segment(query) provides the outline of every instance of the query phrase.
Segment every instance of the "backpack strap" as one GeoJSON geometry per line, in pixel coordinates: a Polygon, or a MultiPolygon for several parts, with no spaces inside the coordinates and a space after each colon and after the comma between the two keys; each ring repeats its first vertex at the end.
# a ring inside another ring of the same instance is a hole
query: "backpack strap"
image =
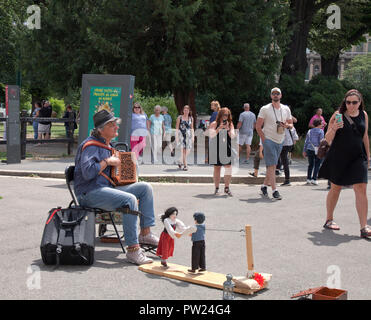
{"type": "MultiPolygon", "coordinates": [[[[112,147],[108,146],[105,144],[95,140],[89,140],[84,145],[83,144],[82,151],[86,149],[86,147],[91,146],[95,146],[103,148],[108,150],[112,152],[114,150],[112,147]]],[[[100,175],[101,175],[109,181],[113,186],[117,186],[115,182],[108,176],[102,171],[101,170],[100,175]]]]}

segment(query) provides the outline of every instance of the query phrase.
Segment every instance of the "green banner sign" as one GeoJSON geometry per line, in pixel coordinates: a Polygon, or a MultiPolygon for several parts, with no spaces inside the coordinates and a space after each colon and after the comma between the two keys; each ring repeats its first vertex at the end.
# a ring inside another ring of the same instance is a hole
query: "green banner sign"
{"type": "Polygon", "coordinates": [[[90,88],[89,118],[88,125],[88,130],[89,134],[94,127],[93,117],[95,113],[103,109],[113,113],[116,117],[120,117],[121,87],[94,87],[94,86],[90,88]]]}

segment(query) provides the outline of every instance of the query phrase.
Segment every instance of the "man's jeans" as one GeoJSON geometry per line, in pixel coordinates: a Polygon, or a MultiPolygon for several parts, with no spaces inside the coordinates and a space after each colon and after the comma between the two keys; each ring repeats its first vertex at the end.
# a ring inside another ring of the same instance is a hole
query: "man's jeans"
{"type": "MultiPolygon", "coordinates": [[[[108,187],[98,188],[84,195],[78,197],[79,204],[82,206],[94,208],[99,208],[104,210],[111,211],[127,206],[132,210],[139,211],[143,214],[140,215],[140,227],[143,228],[150,227],[155,225],[153,191],[150,184],[143,182],[139,182],[128,185],[116,187],[117,188],[108,187]],[[139,209],[138,204],[137,199],[139,199],[139,209]]],[[[123,229],[125,237],[125,241],[128,246],[138,244],[138,232],[137,228],[138,216],[131,214],[122,214],[123,225],[123,229]]]]}

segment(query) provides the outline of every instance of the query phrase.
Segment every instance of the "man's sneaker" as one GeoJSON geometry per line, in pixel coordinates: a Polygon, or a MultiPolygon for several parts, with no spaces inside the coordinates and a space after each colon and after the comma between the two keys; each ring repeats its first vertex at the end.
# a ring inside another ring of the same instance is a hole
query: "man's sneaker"
{"type": "Polygon", "coordinates": [[[307,179],[306,184],[307,185],[311,185],[311,180],[307,179]]]}
{"type": "Polygon", "coordinates": [[[291,185],[290,181],[285,181],[280,185],[283,186],[291,186],[291,185]]]}
{"type": "Polygon", "coordinates": [[[262,186],[261,189],[261,195],[265,197],[268,197],[267,187],[266,186],[262,186]]]}
{"type": "Polygon", "coordinates": [[[317,180],[311,180],[311,184],[314,185],[318,185],[318,184],[317,180]]]}
{"type": "Polygon", "coordinates": [[[152,263],[153,261],[152,259],[145,256],[144,251],[144,250],[140,248],[134,251],[130,251],[128,250],[126,254],[126,257],[129,262],[139,265],[152,263]]]}
{"type": "Polygon", "coordinates": [[[156,236],[151,232],[144,236],[140,234],[138,239],[140,244],[143,244],[155,246],[157,247],[158,246],[159,238],[156,236]]]}
{"type": "Polygon", "coordinates": [[[282,198],[278,191],[276,191],[278,190],[274,191],[272,195],[274,199],[279,200],[283,199],[282,198]]]}

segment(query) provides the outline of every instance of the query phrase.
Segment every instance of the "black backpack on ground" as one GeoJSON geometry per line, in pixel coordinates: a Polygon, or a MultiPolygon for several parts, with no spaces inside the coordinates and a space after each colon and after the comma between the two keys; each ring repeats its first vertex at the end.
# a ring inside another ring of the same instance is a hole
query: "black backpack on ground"
{"type": "Polygon", "coordinates": [[[94,261],[95,237],[95,213],[91,210],[79,207],[71,207],[64,209],[58,207],[50,210],[43,234],[40,247],[43,262],[47,265],[91,265],[94,261]]]}

